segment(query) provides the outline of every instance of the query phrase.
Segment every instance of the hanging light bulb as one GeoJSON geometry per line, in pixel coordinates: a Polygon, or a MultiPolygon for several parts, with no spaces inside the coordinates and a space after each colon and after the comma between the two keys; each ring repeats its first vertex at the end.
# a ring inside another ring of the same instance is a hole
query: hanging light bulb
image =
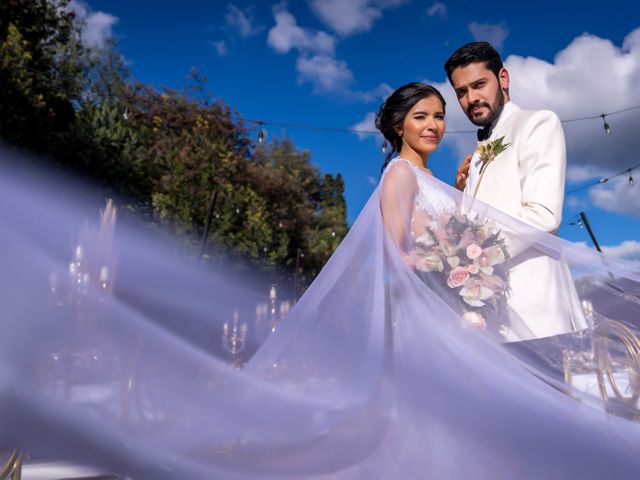
{"type": "Polygon", "coordinates": [[[611,129],[609,125],[606,120],[606,114],[601,114],[601,116],[603,120],[603,125],[604,129],[607,134],[611,134],[611,129]]]}
{"type": "Polygon", "coordinates": [[[580,229],[581,227],[581,230],[584,226],[582,220],[578,220],[578,225],[580,229]]]}
{"type": "Polygon", "coordinates": [[[258,142],[260,145],[264,144],[265,133],[263,127],[262,129],[263,123],[262,121],[258,121],[257,124],[259,129],[258,134],[258,142]]]}
{"type": "Polygon", "coordinates": [[[381,150],[383,154],[386,154],[387,152],[388,146],[388,142],[385,140],[382,145],[381,150]]]}
{"type": "Polygon", "coordinates": [[[632,171],[631,169],[627,171],[629,172],[628,184],[631,188],[634,184],[634,180],[631,173],[632,171]]]}

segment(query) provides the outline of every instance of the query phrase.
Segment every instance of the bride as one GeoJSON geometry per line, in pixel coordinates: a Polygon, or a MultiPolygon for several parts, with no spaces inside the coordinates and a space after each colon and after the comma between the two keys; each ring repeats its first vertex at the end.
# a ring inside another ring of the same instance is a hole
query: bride
{"type": "MultiPolygon", "coordinates": [[[[534,338],[533,334],[505,302],[509,296],[507,260],[514,255],[506,245],[513,246],[514,236],[507,234],[508,227],[493,228],[498,240],[495,245],[489,245],[490,239],[477,239],[485,242],[482,249],[474,239],[474,225],[488,224],[477,218],[471,222],[472,209],[463,215],[464,205],[458,211],[456,198],[434,185],[428,163],[430,154],[437,148],[445,132],[445,100],[435,88],[421,83],[410,83],[394,91],[379,109],[376,125],[393,147],[383,166],[380,196],[381,211],[385,227],[408,267],[415,270],[446,301],[475,282],[479,297],[475,301],[489,300],[497,307],[502,299],[500,308],[493,308],[491,324],[487,325],[485,316],[468,301],[462,317],[472,325],[486,330],[488,325],[503,342],[534,338]],[[447,270],[453,278],[448,279],[447,288],[438,288],[437,276],[447,270]],[[467,221],[470,229],[454,233],[452,221],[456,222],[455,228],[462,229],[467,221]],[[454,234],[451,238],[441,238],[448,233],[454,234]],[[466,249],[476,250],[469,255],[466,249]],[[460,289],[452,287],[452,281],[460,289]],[[504,261],[498,262],[498,256],[504,261]]],[[[574,293],[567,288],[567,294],[574,293]]]]}
{"type": "Polygon", "coordinates": [[[259,298],[243,283],[231,283],[222,268],[214,275],[188,266],[157,238],[151,238],[132,225],[120,225],[113,236],[114,215],[108,212],[99,229],[83,228],[69,262],[69,227],[85,217],[80,196],[48,179],[44,182],[7,172],[0,180],[2,331],[0,338],[0,446],[28,451],[33,458],[51,458],[77,462],[137,479],[286,478],[364,478],[503,479],[627,478],[640,473],[638,411],[637,352],[633,340],[640,307],[636,285],[640,278],[630,267],[536,230],[465,195],[431,176],[427,161],[445,132],[445,101],[433,87],[411,83],[395,91],[380,109],[376,123],[398,156],[387,160],[380,183],[343,241],[310,288],[241,369],[228,365],[212,346],[235,331],[247,351],[256,346],[250,332],[259,298]],[[504,347],[510,332],[522,328],[508,307],[510,253],[515,248],[547,256],[565,267],[567,301],[585,301],[591,332],[539,345],[537,355],[517,358],[504,347]],[[631,333],[618,343],[606,332],[631,333]],[[550,374],[545,362],[565,372],[564,377],[550,374]]]}

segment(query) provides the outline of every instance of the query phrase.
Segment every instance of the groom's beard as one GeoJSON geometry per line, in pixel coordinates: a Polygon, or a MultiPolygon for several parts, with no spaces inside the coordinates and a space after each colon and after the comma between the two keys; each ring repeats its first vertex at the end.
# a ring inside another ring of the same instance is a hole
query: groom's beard
{"type": "Polygon", "coordinates": [[[504,107],[505,101],[505,97],[503,92],[500,88],[497,92],[496,98],[492,105],[484,101],[479,101],[469,105],[465,113],[474,125],[483,127],[490,124],[499,117],[504,107]],[[478,107],[486,107],[488,111],[487,113],[481,116],[473,116],[472,110],[478,107]]]}

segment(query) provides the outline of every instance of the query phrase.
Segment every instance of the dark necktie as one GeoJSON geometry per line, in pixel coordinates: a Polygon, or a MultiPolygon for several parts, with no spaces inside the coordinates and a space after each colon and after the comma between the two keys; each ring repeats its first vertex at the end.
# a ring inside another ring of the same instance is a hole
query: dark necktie
{"type": "Polygon", "coordinates": [[[485,126],[484,127],[477,130],[477,138],[479,142],[486,140],[490,137],[491,133],[491,124],[489,124],[485,126]]]}

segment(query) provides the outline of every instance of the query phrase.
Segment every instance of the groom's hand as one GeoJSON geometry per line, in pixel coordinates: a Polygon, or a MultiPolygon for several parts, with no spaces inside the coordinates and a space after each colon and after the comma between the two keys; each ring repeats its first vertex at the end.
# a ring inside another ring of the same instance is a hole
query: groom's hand
{"type": "Polygon", "coordinates": [[[468,174],[470,167],[470,163],[473,156],[473,153],[465,157],[462,163],[458,168],[455,182],[455,186],[458,190],[463,191],[466,185],[468,174]]]}

